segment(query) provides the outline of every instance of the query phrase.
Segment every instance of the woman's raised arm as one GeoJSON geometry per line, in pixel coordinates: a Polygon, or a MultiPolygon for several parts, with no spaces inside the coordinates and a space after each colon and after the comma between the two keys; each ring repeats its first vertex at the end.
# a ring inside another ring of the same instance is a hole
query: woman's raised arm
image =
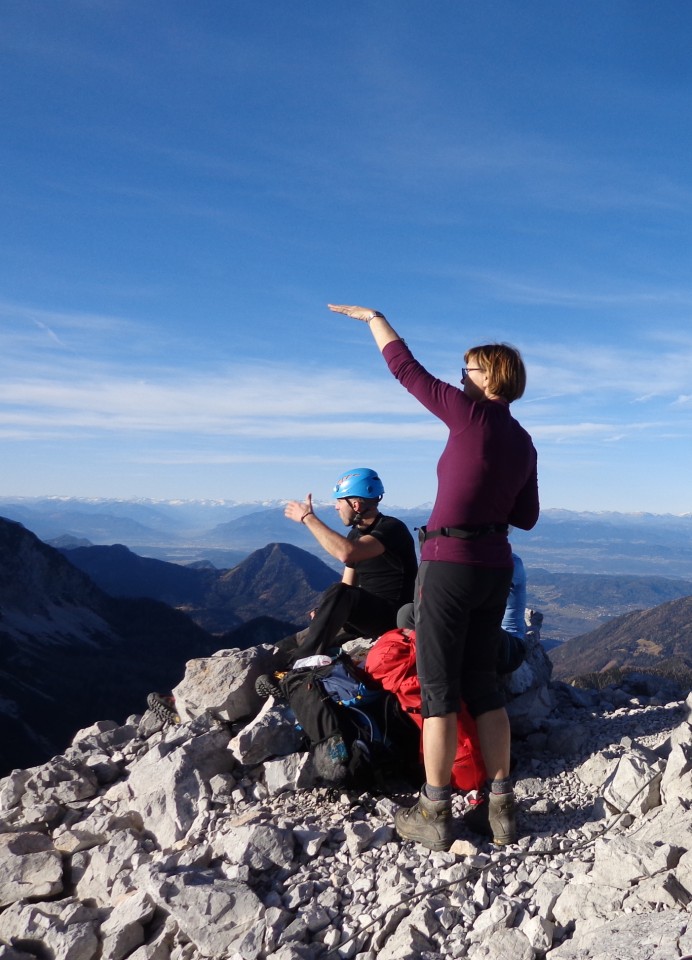
{"type": "Polygon", "coordinates": [[[357,306],[328,304],[328,308],[333,312],[340,313],[360,321],[367,323],[377,346],[381,352],[387,344],[401,339],[383,315],[378,311],[368,308],[357,306]]]}

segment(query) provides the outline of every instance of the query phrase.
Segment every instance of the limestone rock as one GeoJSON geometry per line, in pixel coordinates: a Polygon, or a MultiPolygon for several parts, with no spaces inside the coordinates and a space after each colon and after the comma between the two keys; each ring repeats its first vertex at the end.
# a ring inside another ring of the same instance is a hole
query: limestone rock
{"type": "Polygon", "coordinates": [[[161,742],[132,764],[128,781],[112,788],[106,795],[112,803],[116,803],[123,809],[135,810],[141,815],[144,825],[155,835],[162,848],[168,848],[187,835],[198,817],[202,801],[211,794],[207,783],[211,777],[229,770],[233,764],[233,759],[227,748],[229,736],[227,729],[212,727],[192,736],[179,728],[172,728],[170,740],[161,742]]]}
{"type": "Polygon", "coordinates": [[[269,796],[275,796],[285,792],[293,792],[297,790],[310,788],[315,783],[315,774],[311,757],[307,752],[290,754],[289,756],[264,763],[264,774],[266,786],[269,796]]]}
{"type": "Polygon", "coordinates": [[[15,834],[0,834],[0,908],[19,901],[52,897],[63,890],[63,871],[62,858],[49,838],[40,833],[24,832],[15,834]]]}
{"type": "Polygon", "coordinates": [[[641,880],[675,867],[680,859],[680,850],[665,843],[659,844],[637,841],[629,837],[616,837],[596,839],[594,850],[595,860],[591,877],[592,881],[627,890],[641,880]]]}
{"type": "Polygon", "coordinates": [[[582,927],[578,925],[574,935],[570,940],[548,952],[545,960],[588,960],[592,958],[599,960],[671,960],[675,957],[685,957],[692,948],[692,933],[687,933],[688,925],[681,913],[658,913],[650,912],[640,915],[618,916],[612,919],[582,927]]]}
{"type": "Polygon", "coordinates": [[[54,960],[94,960],[101,955],[101,946],[98,936],[99,912],[71,899],[50,903],[36,904],[15,904],[0,915],[0,938],[20,944],[29,951],[31,956],[49,956],[54,960]],[[39,954],[34,953],[37,947],[43,952],[39,954]]]}
{"type": "Polygon", "coordinates": [[[692,729],[688,723],[682,723],[673,733],[670,740],[670,750],[660,784],[661,798],[663,802],[670,802],[676,797],[687,799],[692,795],[692,729]]]}
{"type": "Polygon", "coordinates": [[[281,829],[272,824],[264,823],[250,823],[232,827],[217,836],[214,848],[215,855],[224,855],[231,863],[244,864],[256,870],[265,870],[290,865],[293,860],[295,844],[292,830],[281,829]]]}
{"type": "Polygon", "coordinates": [[[220,650],[210,657],[188,661],[184,678],[173,691],[179,714],[184,721],[193,719],[208,711],[220,719],[231,721],[255,716],[263,702],[254,689],[255,680],[261,675],[272,671],[275,652],[270,645],[261,645],[247,650],[229,649],[220,650]]]}
{"type": "Polygon", "coordinates": [[[153,901],[147,893],[142,891],[133,891],[118,901],[106,921],[102,924],[101,931],[103,938],[103,955],[111,960],[122,960],[145,942],[144,925],[150,921],[155,909],[153,901]]]}
{"type": "Polygon", "coordinates": [[[258,896],[244,883],[223,878],[212,871],[182,871],[168,875],[150,867],[142,867],[136,874],[137,881],[146,891],[157,905],[171,916],[202,957],[216,957],[231,956],[243,940],[261,921],[264,914],[264,907],[258,896]]]}
{"type": "Polygon", "coordinates": [[[296,753],[302,747],[304,738],[296,726],[294,715],[286,703],[277,703],[271,696],[263,705],[257,716],[248,723],[229,744],[229,748],[238,762],[245,764],[256,764],[272,757],[278,757],[296,753]]]}
{"type": "Polygon", "coordinates": [[[642,814],[659,805],[661,801],[660,790],[661,772],[655,769],[641,757],[634,752],[622,757],[617,766],[604,785],[603,795],[608,804],[620,813],[627,810],[634,814],[642,814]]]}

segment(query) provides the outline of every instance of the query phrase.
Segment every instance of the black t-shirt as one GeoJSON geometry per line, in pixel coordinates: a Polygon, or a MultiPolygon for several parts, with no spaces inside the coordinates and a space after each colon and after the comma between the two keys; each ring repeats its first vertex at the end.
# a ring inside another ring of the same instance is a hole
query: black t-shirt
{"type": "Polygon", "coordinates": [[[357,586],[392,603],[396,609],[413,600],[415,582],[417,571],[417,557],[413,537],[404,523],[396,518],[379,514],[375,522],[366,529],[352,528],[348,534],[348,540],[357,540],[364,536],[372,536],[380,541],[385,547],[384,553],[359,563],[354,567],[356,574],[355,582],[357,586]]]}

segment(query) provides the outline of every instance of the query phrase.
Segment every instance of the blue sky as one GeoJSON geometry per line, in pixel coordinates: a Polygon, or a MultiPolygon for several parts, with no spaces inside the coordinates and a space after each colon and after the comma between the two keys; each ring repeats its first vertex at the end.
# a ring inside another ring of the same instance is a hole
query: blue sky
{"type": "Polygon", "coordinates": [[[360,303],[383,311],[431,372],[456,383],[466,347],[491,340],[509,341],[523,350],[530,386],[513,409],[536,443],[544,507],[683,513],[692,512],[692,5],[676,2],[488,2],[391,0],[334,4],[277,0],[147,0],[5,0],[0,8],[0,387],[1,495],[253,499],[328,497],[336,476],[351,465],[374,465],[383,476],[389,504],[411,506],[432,500],[444,430],[391,379],[364,326],[327,312],[325,303],[360,303]]]}

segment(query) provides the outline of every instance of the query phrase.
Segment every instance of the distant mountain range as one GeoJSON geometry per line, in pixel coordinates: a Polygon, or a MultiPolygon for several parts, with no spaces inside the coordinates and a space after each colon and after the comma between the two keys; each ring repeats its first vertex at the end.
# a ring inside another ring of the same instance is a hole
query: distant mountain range
{"type": "MultiPolygon", "coordinates": [[[[282,502],[108,500],[71,498],[0,498],[0,515],[21,522],[43,540],[54,540],[65,535],[95,544],[124,544],[140,555],[178,562],[210,561],[219,568],[231,568],[252,552],[272,542],[288,543],[311,552],[335,569],[335,562],[319,548],[305,528],[284,518],[282,502]]],[[[692,515],[601,513],[575,512],[546,509],[532,532],[513,531],[512,544],[528,565],[552,572],[654,576],[692,580],[692,515]]],[[[382,509],[399,517],[412,529],[427,521],[431,507],[427,504],[414,508],[398,508],[385,503],[382,509]]],[[[317,504],[317,510],[328,524],[338,527],[331,503],[317,504]]]]}
{"type": "MultiPolygon", "coordinates": [[[[186,660],[207,655],[219,648],[273,642],[302,625],[324,589],[337,577],[336,572],[310,553],[288,543],[266,543],[230,569],[217,569],[201,559],[187,566],[142,556],[123,546],[76,546],[72,532],[57,550],[18,523],[0,518],[0,776],[13,766],[28,766],[62,750],[76,730],[104,717],[122,721],[128,714],[143,711],[148,691],[169,691],[181,678],[186,660]]],[[[564,574],[529,568],[529,604],[544,611],[544,636],[553,636],[550,619],[586,634],[550,652],[559,676],[566,677],[632,663],[641,668],[663,662],[692,663],[692,585],[686,581],[654,576],[564,574]],[[591,633],[586,632],[606,617],[608,621],[591,633]]]]}
{"type": "MultiPolygon", "coordinates": [[[[61,552],[105,591],[117,597],[144,596],[163,601],[185,612],[201,626],[213,633],[225,632],[250,618],[265,616],[302,623],[314,597],[338,577],[334,571],[307,552],[287,544],[271,544],[253,553],[235,568],[221,571],[205,566],[184,566],[139,556],[121,545],[70,548],[62,547],[61,552]]],[[[622,613],[648,607],[692,593],[692,582],[667,578],[553,573],[540,569],[528,568],[527,604],[544,613],[544,636],[559,641],[584,633],[622,613]]]]}
{"type": "MultiPolygon", "coordinates": [[[[43,539],[64,549],[121,545],[121,558],[107,550],[102,556],[72,557],[104,590],[118,596],[146,595],[185,609],[205,628],[216,633],[239,625],[232,613],[236,603],[223,586],[212,607],[209,594],[219,575],[213,571],[231,571],[254,551],[276,541],[301,548],[324,562],[337,575],[341,566],[322,549],[304,527],[285,518],[281,502],[107,500],[48,497],[0,499],[0,513],[18,520],[43,539]],[[177,565],[172,569],[145,565],[158,559],[177,565]],[[123,543],[133,555],[128,558],[123,543]]],[[[617,615],[654,605],[692,592],[692,516],[574,512],[546,509],[533,532],[513,531],[511,542],[528,567],[528,604],[544,611],[544,636],[561,641],[584,633],[617,615]]],[[[430,504],[410,509],[391,509],[413,529],[428,520],[430,504]]],[[[322,517],[338,529],[331,502],[317,506],[322,517]]],[[[295,608],[277,611],[280,619],[294,620],[298,614],[295,608]]],[[[258,604],[253,612],[257,616],[273,615],[258,604]]],[[[240,578],[237,574],[228,580],[231,593],[240,578]]]]}

